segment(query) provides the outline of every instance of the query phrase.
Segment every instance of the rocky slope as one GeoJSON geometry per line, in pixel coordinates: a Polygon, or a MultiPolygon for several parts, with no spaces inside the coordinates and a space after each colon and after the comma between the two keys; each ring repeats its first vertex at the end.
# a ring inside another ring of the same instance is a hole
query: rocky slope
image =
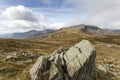
{"type": "Polygon", "coordinates": [[[48,56],[43,56],[39,57],[37,61],[34,66],[30,69],[31,78],[34,80],[97,80],[95,64],[94,64],[96,53],[94,46],[88,41],[86,40],[84,40],[79,43],[73,46],[66,52],[62,49],[61,48],[57,50],[52,54],[48,56]]]}

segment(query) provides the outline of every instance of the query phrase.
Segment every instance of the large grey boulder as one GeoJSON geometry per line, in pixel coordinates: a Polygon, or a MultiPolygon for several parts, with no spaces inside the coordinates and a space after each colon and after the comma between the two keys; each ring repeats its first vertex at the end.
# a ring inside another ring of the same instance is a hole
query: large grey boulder
{"type": "Polygon", "coordinates": [[[52,52],[54,53],[48,56],[43,56],[39,57],[37,61],[34,66],[30,69],[30,72],[32,80],[97,80],[96,72],[95,67],[96,69],[94,62],[96,54],[95,48],[94,47],[90,42],[86,40],[82,40],[81,42],[73,46],[66,52],[61,48],[60,48],[54,52],[52,52]],[[43,76],[45,76],[48,78],[43,78],[43,76]],[[47,70],[47,74],[43,74],[46,72],[47,70]]]}
{"type": "Polygon", "coordinates": [[[84,40],[82,41],[69,49],[66,53],[64,57],[65,57],[65,59],[67,67],[68,74],[71,80],[96,80],[96,77],[93,76],[97,75],[95,73],[95,69],[94,62],[96,53],[95,50],[94,46],[88,41],[86,40],[84,40]]]}

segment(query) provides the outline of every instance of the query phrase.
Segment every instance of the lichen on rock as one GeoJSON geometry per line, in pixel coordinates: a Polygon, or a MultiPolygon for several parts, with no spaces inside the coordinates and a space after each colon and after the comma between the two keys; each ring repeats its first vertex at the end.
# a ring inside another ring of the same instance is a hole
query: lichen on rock
{"type": "Polygon", "coordinates": [[[66,52],[61,48],[60,48],[57,50],[53,52],[53,54],[47,56],[43,56],[39,57],[37,61],[34,65],[30,70],[30,73],[32,80],[97,80],[96,69],[94,62],[95,60],[96,52],[94,47],[90,42],[86,40],[82,40],[82,41],[73,46],[66,52]],[[48,75],[44,75],[48,78],[45,79],[41,76],[43,76],[45,71],[48,71],[48,75]]]}

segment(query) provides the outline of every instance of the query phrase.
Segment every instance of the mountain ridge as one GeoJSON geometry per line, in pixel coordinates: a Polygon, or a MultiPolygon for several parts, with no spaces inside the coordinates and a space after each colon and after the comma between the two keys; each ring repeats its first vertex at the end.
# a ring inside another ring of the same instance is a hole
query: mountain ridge
{"type": "Polygon", "coordinates": [[[103,29],[97,26],[91,25],[79,24],[81,25],[76,25],[68,27],[67,26],[68,30],[70,28],[74,29],[75,28],[83,32],[88,34],[92,34],[93,36],[93,34],[98,35],[118,35],[119,33],[112,31],[114,30],[107,29],[103,29]]]}
{"type": "Polygon", "coordinates": [[[44,30],[39,31],[35,30],[32,30],[25,32],[13,33],[0,35],[1,38],[8,38],[19,39],[23,39],[34,36],[39,35],[50,33],[55,31],[57,30],[51,29],[46,29],[44,30]]]}
{"type": "Polygon", "coordinates": [[[26,32],[17,33],[13,33],[9,34],[0,35],[1,38],[6,38],[21,39],[30,38],[39,37],[43,36],[49,33],[52,33],[61,31],[65,30],[64,31],[66,30],[69,31],[67,30],[80,32],[90,35],[99,35],[103,36],[101,35],[109,36],[110,35],[115,36],[119,36],[120,34],[120,30],[116,30],[106,29],[99,28],[98,26],[89,25],[81,24],[80,25],[76,25],[62,28],[58,30],[52,29],[47,29],[39,31],[35,30],[31,30],[26,32]]]}

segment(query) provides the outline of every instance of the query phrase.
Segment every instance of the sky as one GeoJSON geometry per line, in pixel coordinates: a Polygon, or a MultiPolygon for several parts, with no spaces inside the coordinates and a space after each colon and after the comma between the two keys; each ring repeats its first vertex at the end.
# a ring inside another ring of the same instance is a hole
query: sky
{"type": "Polygon", "coordinates": [[[35,30],[54,29],[58,29],[63,27],[67,27],[73,25],[86,24],[90,25],[99,26],[100,28],[113,29],[120,29],[120,0],[80,0],[0,0],[0,34],[3,34],[17,32],[23,32],[31,30],[35,30]]]}

